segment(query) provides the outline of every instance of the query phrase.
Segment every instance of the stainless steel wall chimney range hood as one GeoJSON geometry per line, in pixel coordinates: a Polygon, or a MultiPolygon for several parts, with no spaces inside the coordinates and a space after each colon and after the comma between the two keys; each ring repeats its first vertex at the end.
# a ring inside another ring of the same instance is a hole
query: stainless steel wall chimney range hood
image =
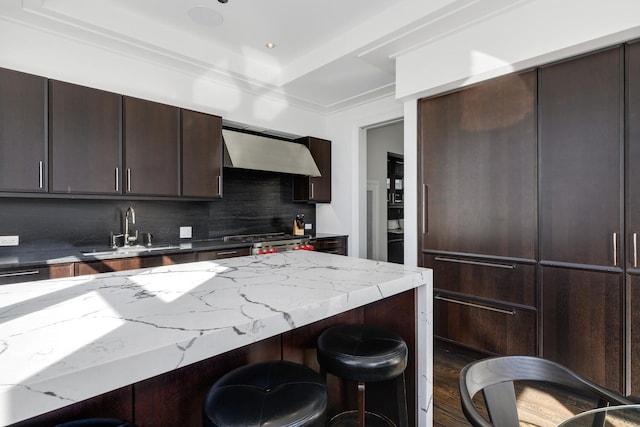
{"type": "Polygon", "coordinates": [[[224,166],[228,167],[305,175],[315,177],[321,176],[320,172],[308,149],[305,145],[247,133],[223,129],[224,151],[224,166]]]}

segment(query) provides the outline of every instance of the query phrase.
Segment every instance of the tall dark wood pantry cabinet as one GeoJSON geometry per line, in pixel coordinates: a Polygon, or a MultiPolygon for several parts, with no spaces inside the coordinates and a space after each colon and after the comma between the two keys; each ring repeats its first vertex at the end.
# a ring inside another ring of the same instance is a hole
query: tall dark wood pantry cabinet
{"type": "Polygon", "coordinates": [[[434,269],[435,335],[478,350],[504,354],[535,354],[537,339],[537,313],[535,264],[537,231],[536,200],[536,71],[529,71],[502,77],[454,92],[419,101],[419,169],[421,189],[419,219],[422,265],[434,269]]]}
{"type": "Polygon", "coordinates": [[[622,234],[624,197],[623,176],[623,119],[624,49],[620,46],[614,48],[543,67],[539,71],[539,101],[540,253],[542,296],[542,355],[546,358],[559,362],[592,380],[614,390],[623,391],[623,263],[624,238],[622,234]]]}

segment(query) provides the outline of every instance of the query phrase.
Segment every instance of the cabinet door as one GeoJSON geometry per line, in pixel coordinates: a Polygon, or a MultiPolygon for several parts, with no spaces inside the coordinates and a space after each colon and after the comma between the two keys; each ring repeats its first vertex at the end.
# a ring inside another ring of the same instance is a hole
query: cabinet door
{"type": "Polygon", "coordinates": [[[0,68],[0,191],[31,192],[46,192],[45,170],[46,162],[45,114],[46,100],[46,79],[40,77],[0,68]]]}
{"type": "Polygon", "coordinates": [[[188,110],[182,110],[182,196],[216,198],[222,197],[222,118],[188,110]]]}
{"type": "Polygon", "coordinates": [[[294,180],[294,201],[325,202],[331,202],[331,141],[310,137],[306,137],[298,141],[307,145],[316,164],[321,174],[320,177],[295,176],[294,180]]]}
{"type": "Polygon", "coordinates": [[[628,69],[627,74],[627,138],[626,169],[627,173],[626,188],[627,197],[626,204],[626,237],[628,241],[627,269],[640,269],[640,255],[639,251],[640,235],[640,42],[628,45],[627,62],[628,69]]]}
{"type": "Polygon", "coordinates": [[[637,398],[640,398],[640,275],[627,275],[627,285],[629,290],[628,294],[629,302],[629,313],[630,319],[629,330],[630,340],[629,338],[630,348],[628,352],[630,356],[630,373],[629,371],[630,381],[629,386],[631,395],[637,398]]]}
{"type": "Polygon", "coordinates": [[[121,130],[121,95],[58,81],[51,81],[49,102],[51,175],[50,190],[57,193],[119,194],[121,178],[120,172],[121,156],[120,134],[121,130]]]}
{"type": "Polygon", "coordinates": [[[542,319],[543,329],[542,342],[542,356],[560,363],[591,380],[608,388],[622,392],[623,352],[623,298],[622,273],[583,270],[544,266],[542,270],[542,319]]]}
{"type": "Polygon", "coordinates": [[[419,132],[421,167],[420,212],[419,222],[422,249],[535,259],[537,230],[536,207],[536,75],[534,70],[524,73],[509,75],[449,94],[419,101],[419,132]]]}
{"type": "Polygon", "coordinates": [[[65,264],[58,264],[47,266],[38,266],[26,268],[5,269],[0,271],[0,285],[15,283],[70,277],[74,275],[73,263],[67,263],[65,264]]]}
{"type": "Polygon", "coordinates": [[[622,148],[623,92],[623,48],[616,48],[541,68],[539,72],[540,226],[541,245],[540,260],[606,266],[620,265],[621,231],[623,198],[621,152],[622,148]]]}
{"type": "Polygon", "coordinates": [[[212,260],[228,258],[244,256],[249,256],[251,249],[248,247],[244,248],[227,249],[214,251],[202,251],[197,253],[197,260],[200,261],[212,260]]]}
{"type": "Polygon", "coordinates": [[[347,237],[337,237],[333,238],[318,238],[314,245],[314,251],[329,253],[341,255],[347,255],[347,237]]]}
{"type": "Polygon", "coordinates": [[[125,194],[137,195],[178,196],[179,192],[179,166],[180,162],[179,137],[179,108],[140,99],[125,97],[124,141],[125,145],[125,194]]]}

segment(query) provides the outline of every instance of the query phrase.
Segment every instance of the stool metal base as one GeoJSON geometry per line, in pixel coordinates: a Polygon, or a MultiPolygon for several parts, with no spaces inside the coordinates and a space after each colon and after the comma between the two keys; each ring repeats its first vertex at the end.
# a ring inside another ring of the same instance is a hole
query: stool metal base
{"type": "MultiPolygon", "coordinates": [[[[333,417],[328,424],[328,427],[358,427],[358,410],[353,410],[341,413],[333,417]]],[[[381,414],[365,411],[365,426],[361,427],[396,427],[396,424],[388,418],[381,414]]]]}

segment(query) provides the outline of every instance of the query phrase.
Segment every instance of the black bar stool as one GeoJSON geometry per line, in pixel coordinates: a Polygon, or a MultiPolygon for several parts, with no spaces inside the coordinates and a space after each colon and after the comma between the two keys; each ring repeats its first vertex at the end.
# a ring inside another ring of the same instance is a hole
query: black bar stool
{"type": "Polygon", "coordinates": [[[135,427],[135,425],[126,421],[120,419],[110,418],[87,418],[89,419],[84,419],[72,421],[61,424],[56,425],[55,427],[135,427]]]}
{"type": "Polygon", "coordinates": [[[319,427],[324,425],[327,405],[327,390],[321,376],[312,369],[300,364],[286,361],[271,361],[247,365],[236,369],[224,375],[214,384],[206,395],[203,407],[203,427],[260,426],[287,427],[319,427]]]}
{"type": "Polygon", "coordinates": [[[321,333],[317,342],[317,358],[324,376],[329,373],[340,378],[358,382],[358,409],[341,413],[331,419],[329,426],[395,426],[394,422],[381,413],[365,411],[365,383],[396,379],[396,397],[398,405],[399,426],[408,427],[408,418],[404,372],[407,364],[408,350],[406,343],[400,336],[390,331],[376,327],[362,324],[348,324],[329,328],[321,333]]]}

